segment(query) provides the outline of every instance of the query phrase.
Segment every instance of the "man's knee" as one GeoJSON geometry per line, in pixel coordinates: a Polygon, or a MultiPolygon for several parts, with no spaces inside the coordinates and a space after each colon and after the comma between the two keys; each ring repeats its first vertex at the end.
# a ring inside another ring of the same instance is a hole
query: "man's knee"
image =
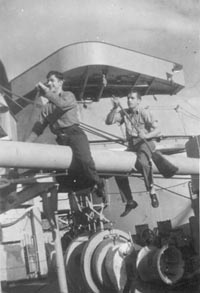
{"type": "Polygon", "coordinates": [[[115,176],[116,184],[117,182],[118,187],[122,187],[123,188],[125,186],[129,185],[129,182],[127,177],[119,176],[115,176]]]}
{"type": "Polygon", "coordinates": [[[88,157],[89,158],[85,157],[81,157],[80,160],[80,161],[83,166],[89,166],[93,167],[94,166],[94,162],[92,158],[88,157]]]}

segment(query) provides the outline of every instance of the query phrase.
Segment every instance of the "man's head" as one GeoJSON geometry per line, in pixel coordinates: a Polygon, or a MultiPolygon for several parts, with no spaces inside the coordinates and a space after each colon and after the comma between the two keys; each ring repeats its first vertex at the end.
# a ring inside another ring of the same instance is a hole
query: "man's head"
{"type": "Polygon", "coordinates": [[[57,71],[50,71],[47,75],[47,84],[49,88],[53,93],[58,94],[62,91],[63,82],[64,82],[63,74],[57,71]]]}
{"type": "Polygon", "coordinates": [[[132,88],[129,92],[127,96],[127,101],[128,107],[132,109],[136,109],[140,103],[141,101],[141,95],[136,89],[132,88]]]}

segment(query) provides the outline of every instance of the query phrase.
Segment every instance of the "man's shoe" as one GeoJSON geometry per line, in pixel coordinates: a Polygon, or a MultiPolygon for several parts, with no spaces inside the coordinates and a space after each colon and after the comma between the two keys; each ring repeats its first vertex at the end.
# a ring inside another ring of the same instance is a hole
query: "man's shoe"
{"type": "Polygon", "coordinates": [[[103,196],[102,201],[104,205],[104,209],[108,207],[108,201],[106,196],[103,196]]]}
{"type": "Polygon", "coordinates": [[[92,188],[92,192],[94,192],[97,196],[98,197],[106,198],[105,186],[104,185],[103,181],[102,181],[99,183],[94,185],[93,190],[92,188]]]}
{"type": "Polygon", "coordinates": [[[150,194],[151,202],[151,204],[153,208],[157,208],[159,205],[159,203],[156,193],[152,193],[154,194],[150,194]]]}
{"type": "Polygon", "coordinates": [[[104,183],[103,181],[98,184],[95,184],[92,190],[92,193],[96,195],[98,197],[102,198],[102,201],[104,205],[104,210],[108,205],[107,195],[105,189],[104,183]]]}
{"type": "Polygon", "coordinates": [[[132,201],[130,202],[129,202],[126,204],[124,212],[120,215],[120,217],[124,217],[129,214],[129,212],[133,209],[135,209],[138,205],[136,201],[132,201]]]}

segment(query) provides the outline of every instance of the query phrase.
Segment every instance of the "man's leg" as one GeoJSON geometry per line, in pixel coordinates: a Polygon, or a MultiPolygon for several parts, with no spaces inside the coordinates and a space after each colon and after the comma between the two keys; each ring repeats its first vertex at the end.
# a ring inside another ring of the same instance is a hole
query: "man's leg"
{"type": "Polygon", "coordinates": [[[137,168],[139,172],[141,172],[144,178],[145,185],[147,190],[149,193],[151,199],[151,203],[154,208],[158,207],[160,205],[159,204],[156,193],[155,192],[153,180],[153,175],[151,158],[152,154],[151,150],[153,151],[155,147],[154,143],[150,141],[149,143],[148,141],[149,147],[144,143],[139,146],[137,150],[137,155],[136,168],[137,168]]]}
{"type": "Polygon", "coordinates": [[[117,176],[116,175],[115,179],[120,192],[121,196],[126,199],[126,204],[124,212],[121,215],[121,217],[123,217],[127,215],[131,210],[136,208],[138,206],[137,202],[133,200],[132,194],[129,183],[128,178],[129,177],[117,176]]]}
{"type": "MultiPolygon", "coordinates": [[[[68,174],[60,176],[59,176],[56,178],[58,183],[59,183],[61,189],[70,189],[70,187],[73,191],[75,187],[74,187],[77,176],[78,165],[74,157],[73,155],[71,164],[68,170],[68,174]]],[[[66,134],[61,134],[63,135],[59,135],[56,140],[57,144],[60,145],[70,146],[70,140],[68,135],[66,134]]],[[[57,170],[56,174],[57,173],[62,173],[62,170],[57,170]]]]}
{"type": "Polygon", "coordinates": [[[99,176],[96,170],[95,165],[95,164],[92,157],[88,140],[86,135],[82,130],[82,129],[77,126],[78,127],[73,127],[68,134],[70,138],[69,141],[69,145],[72,149],[75,162],[78,166],[79,170],[77,170],[79,175],[78,176],[79,179],[84,182],[84,184],[88,186],[86,187],[92,186],[90,187],[94,186],[94,191],[96,195],[103,198],[103,202],[107,205],[107,198],[104,186],[104,182],[103,181],[99,176]]]}
{"type": "Polygon", "coordinates": [[[99,183],[101,180],[96,170],[94,162],[91,153],[89,143],[87,137],[83,131],[79,128],[78,127],[74,129],[70,135],[70,144],[69,144],[73,151],[73,155],[75,160],[79,166],[80,170],[86,179],[92,184],[99,183]]]}

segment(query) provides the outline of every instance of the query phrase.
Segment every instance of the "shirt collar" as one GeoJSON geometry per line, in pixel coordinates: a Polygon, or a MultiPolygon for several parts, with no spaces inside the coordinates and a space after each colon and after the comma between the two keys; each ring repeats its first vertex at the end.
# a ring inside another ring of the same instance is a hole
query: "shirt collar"
{"type": "Polygon", "coordinates": [[[59,94],[58,96],[61,97],[63,93],[63,89],[59,94]]]}
{"type": "Polygon", "coordinates": [[[130,113],[133,114],[137,114],[138,116],[139,112],[139,107],[138,107],[134,109],[130,109],[130,113]]]}

